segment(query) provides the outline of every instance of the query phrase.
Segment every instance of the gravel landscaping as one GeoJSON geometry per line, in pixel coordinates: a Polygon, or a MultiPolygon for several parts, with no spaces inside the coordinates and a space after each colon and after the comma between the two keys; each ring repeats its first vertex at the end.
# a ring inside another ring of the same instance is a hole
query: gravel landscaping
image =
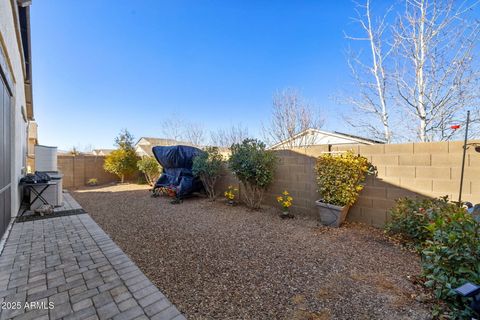
{"type": "Polygon", "coordinates": [[[422,291],[408,279],[421,272],[419,257],[386,240],[381,230],[353,224],[337,229],[318,228],[314,219],[301,218],[281,220],[273,207],[254,212],[240,206],[228,207],[222,201],[212,202],[202,198],[189,199],[178,205],[171,205],[168,198],[151,198],[147,186],[127,184],[113,186],[91,188],[74,191],[73,196],[93,218],[136,263],[180,311],[190,319],[429,319],[429,305],[421,302],[422,291]]]}

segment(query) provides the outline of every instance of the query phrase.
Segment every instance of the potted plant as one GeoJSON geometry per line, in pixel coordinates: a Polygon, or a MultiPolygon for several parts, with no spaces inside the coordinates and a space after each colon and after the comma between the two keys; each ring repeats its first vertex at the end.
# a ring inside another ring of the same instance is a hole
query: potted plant
{"type": "Polygon", "coordinates": [[[227,204],[231,206],[235,205],[235,196],[236,198],[235,192],[236,192],[239,190],[230,185],[226,191],[225,190],[224,195],[227,201],[227,204]]]}
{"type": "Polygon", "coordinates": [[[173,198],[176,197],[176,190],[175,186],[164,186],[156,189],[157,196],[160,195],[161,195],[173,198]]]}
{"type": "Polygon", "coordinates": [[[349,152],[341,154],[324,154],[318,157],[315,169],[317,174],[317,181],[318,189],[321,199],[315,202],[318,207],[320,220],[323,225],[335,227],[339,227],[345,220],[350,207],[358,200],[359,193],[363,188],[363,183],[367,174],[372,173],[374,169],[364,156],[356,155],[349,151],[349,152]]]}
{"type": "Polygon", "coordinates": [[[293,200],[293,196],[292,198],[287,190],[285,190],[282,194],[276,198],[278,203],[282,206],[282,209],[281,218],[293,218],[293,215],[290,214],[289,209],[291,207],[293,200]]]}

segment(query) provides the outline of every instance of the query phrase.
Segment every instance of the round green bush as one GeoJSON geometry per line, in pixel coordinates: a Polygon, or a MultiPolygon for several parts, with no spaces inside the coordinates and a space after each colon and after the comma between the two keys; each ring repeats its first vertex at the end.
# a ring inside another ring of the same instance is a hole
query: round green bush
{"type": "Polygon", "coordinates": [[[231,155],[229,159],[229,168],[240,181],[244,188],[244,196],[246,204],[253,209],[259,209],[262,200],[264,192],[273,181],[276,161],[276,157],[272,151],[266,149],[266,145],[261,141],[254,139],[246,139],[241,143],[233,144],[231,148],[231,155]]]}
{"type": "Polygon", "coordinates": [[[223,156],[219,153],[219,149],[216,147],[206,147],[203,153],[197,156],[193,159],[193,163],[192,170],[193,174],[199,177],[203,184],[205,188],[207,194],[211,200],[214,200],[216,196],[215,187],[217,180],[221,173],[223,166],[223,156]]]}

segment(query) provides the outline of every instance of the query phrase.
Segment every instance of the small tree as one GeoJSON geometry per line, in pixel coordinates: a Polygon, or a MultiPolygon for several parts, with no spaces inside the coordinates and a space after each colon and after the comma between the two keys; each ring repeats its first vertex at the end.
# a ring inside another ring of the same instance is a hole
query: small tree
{"type": "Polygon", "coordinates": [[[241,143],[233,144],[231,148],[231,156],[229,160],[229,167],[235,175],[241,182],[244,187],[245,200],[247,205],[254,209],[259,209],[264,193],[273,180],[276,158],[272,151],[267,151],[264,143],[255,139],[246,139],[241,143]]]}
{"type": "Polygon", "coordinates": [[[204,186],[208,196],[212,200],[214,200],[216,196],[215,190],[215,186],[217,179],[220,175],[222,168],[223,158],[219,151],[217,147],[207,147],[203,150],[206,151],[194,158],[193,163],[192,171],[194,175],[198,176],[201,180],[204,186]]]}
{"type": "Polygon", "coordinates": [[[126,129],[122,129],[120,133],[115,139],[115,144],[119,149],[123,149],[125,150],[130,149],[134,150],[134,136],[126,129]]]}
{"type": "Polygon", "coordinates": [[[137,163],[137,167],[145,176],[146,181],[149,185],[153,185],[158,177],[160,173],[160,168],[161,168],[158,162],[152,157],[148,156],[145,156],[141,158],[143,159],[138,160],[137,163]]]}
{"type": "Polygon", "coordinates": [[[118,149],[113,151],[105,158],[104,167],[105,171],[112,173],[116,175],[120,178],[122,183],[124,182],[125,176],[133,174],[136,170],[137,166],[136,167],[138,157],[133,150],[118,149]]]}
{"type": "Polygon", "coordinates": [[[133,142],[133,136],[124,128],[119,135],[119,136],[115,138],[115,143],[118,149],[110,153],[105,159],[104,166],[104,170],[108,172],[112,173],[116,175],[120,178],[122,183],[124,182],[126,176],[134,173],[137,169],[137,165],[138,157],[135,152],[133,142]]]}

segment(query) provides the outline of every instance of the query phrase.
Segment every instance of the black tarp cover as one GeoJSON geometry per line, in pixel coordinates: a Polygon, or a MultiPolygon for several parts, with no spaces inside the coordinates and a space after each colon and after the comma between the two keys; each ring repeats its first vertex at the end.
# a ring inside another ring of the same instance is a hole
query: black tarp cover
{"type": "Polygon", "coordinates": [[[163,172],[157,181],[154,188],[165,187],[175,187],[177,196],[178,198],[182,198],[194,192],[200,191],[203,187],[202,183],[198,177],[194,177],[192,173],[193,158],[204,152],[197,148],[189,146],[178,145],[176,146],[157,146],[152,148],[152,151],[156,159],[163,168],[163,172]]]}

